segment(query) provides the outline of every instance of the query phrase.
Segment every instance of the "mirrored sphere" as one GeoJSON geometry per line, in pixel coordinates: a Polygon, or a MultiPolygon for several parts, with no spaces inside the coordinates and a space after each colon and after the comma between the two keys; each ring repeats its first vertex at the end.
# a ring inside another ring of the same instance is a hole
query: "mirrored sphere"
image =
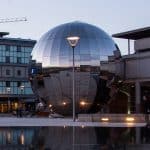
{"type": "MultiPolygon", "coordinates": [[[[35,78],[33,85],[35,90],[39,96],[46,100],[48,105],[51,104],[57,112],[67,114],[71,113],[72,109],[72,75],[73,57],[73,53],[72,48],[69,44],[66,38],[72,36],[76,36],[80,37],[80,38],[74,50],[75,70],[75,95],[76,109],[76,113],[81,112],[88,112],[91,108],[96,99],[99,99],[97,95],[98,94],[99,76],[101,64],[105,64],[108,60],[108,56],[112,56],[114,51],[116,50],[116,46],[114,42],[110,36],[105,32],[101,29],[93,25],[77,21],[60,25],[50,30],[42,36],[35,46],[32,53],[32,59],[38,63],[42,63],[43,71],[43,87],[39,87],[35,78]],[[46,73],[49,76],[45,76],[46,73]]],[[[105,65],[101,66],[105,69],[105,65]]]]}
{"type": "Polygon", "coordinates": [[[80,37],[80,39],[76,47],[75,48],[75,65],[80,67],[82,65],[98,66],[100,65],[100,61],[106,60],[108,56],[112,55],[114,50],[116,49],[115,45],[111,37],[105,32],[101,29],[95,26],[86,23],[78,22],[70,22],[72,23],[68,23],[61,25],[60,25],[50,30],[42,36],[35,46],[33,50],[32,55],[33,59],[37,61],[38,62],[42,62],[43,67],[65,67],[72,66],[72,50],[67,41],[66,38],[70,36],[76,36],[80,37]]]}

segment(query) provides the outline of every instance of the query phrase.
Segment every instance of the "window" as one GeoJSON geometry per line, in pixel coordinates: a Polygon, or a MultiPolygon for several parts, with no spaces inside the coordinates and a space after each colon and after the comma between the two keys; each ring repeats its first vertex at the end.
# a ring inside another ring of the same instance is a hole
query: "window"
{"type": "Polygon", "coordinates": [[[6,51],[10,51],[10,46],[8,45],[6,45],[6,51]]]}
{"type": "Polygon", "coordinates": [[[10,57],[8,56],[4,57],[6,58],[6,63],[10,63],[10,57]]]}
{"type": "Polygon", "coordinates": [[[0,50],[5,50],[5,45],[0,45],[0,50]]]}
{"type": "Polygon", "coordinates": [[[6,75],[10,75],[10,70],[8,68],[6,71],[6,75]]]}
{"type": "Polygon", "coordinates": [[[17,87],[20,87],[22,83],[19,81],[17,83],[17,87]]]}
{"type": "Polygon", "coordinates": [[[17,70],[17,75],[20,76],[21,76],[21,70],[17,70]]]}
{"type": "Polygon", "coordinates": [[[17,46],[17,52],[21,52],[21,46],[17,46]]]}
{"type": "Polygon", "coordinates": [[[21,63],[21,57],[17,57],[17,63],[21,63]]]}
{"type": "Polygon", "coordinates": [[[10,87],[10,81],[6,81],[6,87],[10,87]]]}

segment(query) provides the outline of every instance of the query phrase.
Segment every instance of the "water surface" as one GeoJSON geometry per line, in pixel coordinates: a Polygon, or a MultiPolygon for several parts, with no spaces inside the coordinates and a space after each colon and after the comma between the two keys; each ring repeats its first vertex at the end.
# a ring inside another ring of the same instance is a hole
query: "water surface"
{"type": "Polygon", "coordinates": [[[150,148],[150,128],[149,126],[140,128],[136,128],[132,127],[131,128],[111,127],[110,128],[106,127],[87,127],[83,126],[79,127],[70,127],[65,126],[61,127],[18,127],[0,128],[0,149],[9,150],[122,150],[133,149],[140,150],[145,149],[149,150],[150,148]]]}

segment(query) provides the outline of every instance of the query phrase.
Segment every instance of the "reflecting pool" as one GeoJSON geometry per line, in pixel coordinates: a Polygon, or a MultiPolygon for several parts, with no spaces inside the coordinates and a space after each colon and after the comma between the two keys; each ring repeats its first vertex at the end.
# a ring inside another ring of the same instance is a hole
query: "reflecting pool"
{"type": "Polygon", "coordinates": [[[79,127],[70,127],[64,126],[62,127],[18,127],[0,128],[0,149],[9,150],[129,150],[127,149],[135,150],[133,149],[140,150],[149,150],[150,148],[150,128],[149,126],[140,128],[133,128],[135,127],[130,128],[114,127],[109,128],[105,127],[87,127],[83,126],[79,127]]]}

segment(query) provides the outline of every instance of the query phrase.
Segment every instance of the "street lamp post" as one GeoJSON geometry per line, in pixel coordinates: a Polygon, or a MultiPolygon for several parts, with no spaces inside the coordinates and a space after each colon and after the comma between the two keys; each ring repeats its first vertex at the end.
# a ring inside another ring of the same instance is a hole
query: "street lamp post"
{"type": "MultiPolygon", "coordinates": [[[[24,85],[21,85],[20,88],[21,92],[21,96],[22,96],[23,96],[24,92],[23,94],[24,90],[24,85]]],[[[21,101],[21,106],[23,102],[23,98],[21,97],[20,103],[21,101]]]]}
{"type": "Polygon", "coordinates": [[[80,38],[76,36],[71,36],[67,37],[67,40],[69,44],[72,48],[73,52],[73,68],[72,72],[73,70],[72,74],[73,72],[72,78],[73,88],[72,89],[72,93],[73,107],[73,120],[75,123],[75,81],[74,74],[75,70],[74,67],[75,69],[74,58],[74,49],[76,46],[80,38]]]}
{"type": "Polygon", "coordinates": [[[10,112],[10,101],[9,96],[11,89],[12,88],[8,87],[7,87],[6,91],[7,89],[8,99],[8,112],[10,112]]]}
{"type": "Polygon", "coordinates": [[[24,85],[22,85],[20,86],[21,94],[22,96],[24,89],[24,85]]]}

